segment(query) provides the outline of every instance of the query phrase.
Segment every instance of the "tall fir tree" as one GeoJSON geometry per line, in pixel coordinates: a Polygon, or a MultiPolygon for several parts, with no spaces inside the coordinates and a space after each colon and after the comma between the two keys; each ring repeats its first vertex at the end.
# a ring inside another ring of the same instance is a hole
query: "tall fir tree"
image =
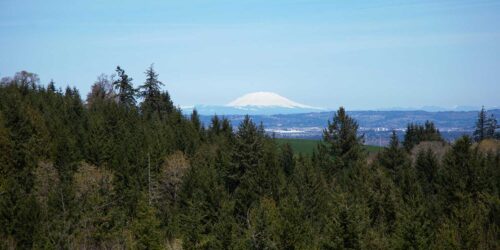
{"type": "Polygon", "coordinates": [[[475,132],[474,130],[473,137],[476,142],[477,142],[481,141],[486,138],[487,129],[488,129],[487,123],[488,121],[487,117],[487,113],[484,107],[484,105],[481,110],[478,114],[478,119],[477,117],[475,132]]]}
{"type": "Polygon", "coordinates": [[[356,120],[348,115],[343,107],[340,107],[333,117],[332,122],[328,121],[328,125],[323,134],[323,138],[324,144],[320,144],[320,147],[324,147],[325,151],[333,158],[333,164],[327,172],[336,171],[333,169],[340,169],[347,168],[355,164],[358,160],[362,159],[364,154],[362,146],[364,142],[364,135],[360,136],[358,134],[358,130],[359,126],[356,120]]]}
{"type": "Polygon", "coordinates": [[[118,75],[119,79],[118,79],[113,83],[114,87],[118,90],[118,97],[119,103],[126,106],[127,107],[131,107],[135,106],[136,102],[135,95],[136,95],[136,91],[133,87],[132,82],[133,79],[128,76],[123,69],[119,66],[117,66],[116,71],[118,75]]]}
{"type": "Polygon", "coordinates": [[[393,131],[390,138],[389,146],[382,151],[378,156],[378,160],[381,165],[387,169],[394,179],[396,178],[398,172],[402,166],[406,163],[407,159],[406,152],[400,146],[399,140],[395,131],[393,131]]]}
{"type": "Polygon", "coordinates": [[[197,110],[195,109],[193,109],[193,111],[190,117],[190,120],[192,125],[194,129],[195,135],[193,135],[202,139],[205,137],[205,129],[200,119],[200,117],[197,110]]]}
{"type": "Polygon", "coordinates": [[[256,169],[263,156],[264,142],[264,131],[255,125],[248,115],[247,115],[238,127],[238,131],[236,132],[233,159],[233,165],[230,170],[228,184],[228,189],[231,193],[238,187],[244,174],[251,169],[256,169]]]}
{"type": "Polygon", "coordinates": [[[155,72],[152,64],[145,72],[146,79],[143,85],[139,86],[138,91],[138,96],[144,99],[141,105],[141,111],[146,117],[150,117],[153,113],[157,114],[159,118],[162,118],[161,105],[161,88],[164,84],[157,79],[159,75],[155,72]]]}

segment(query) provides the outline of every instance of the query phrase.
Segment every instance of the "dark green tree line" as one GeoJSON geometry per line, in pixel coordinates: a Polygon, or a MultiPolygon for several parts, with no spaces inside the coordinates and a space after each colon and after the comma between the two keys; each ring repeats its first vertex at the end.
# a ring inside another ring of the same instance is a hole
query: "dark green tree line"
{"type": "Polygon", "coordinates": [[[46,87],[40,84],[36,73],[22,72],[0,81],[0,249],[11,249],[214,249],[498,249],[500,224],[500,143],[494,138],[496,122],[484,110],[480,112],[474,139],[465,136],[452,143],[445,142],[432,122],[423,125],[409,124],[402,143],[393,132],[389,145],[376,154],[366,152],[357,122],[340,107],[325,130],[322,142],[312,155],[296,154],[289,145],[279,146],[265,131],[262,125],[255,124],[249,116],[234,127],[227,118],[214,116],[209,124],[203,124],[198,113],[184,114],[174,106],[152,65],[146,71],[146,80],[136,91],[132,84],[132,80],[121,67],[117,68],[117,78],[100,75],[84,101],[75,88],[60,89],[51,81],[46,87]]]}

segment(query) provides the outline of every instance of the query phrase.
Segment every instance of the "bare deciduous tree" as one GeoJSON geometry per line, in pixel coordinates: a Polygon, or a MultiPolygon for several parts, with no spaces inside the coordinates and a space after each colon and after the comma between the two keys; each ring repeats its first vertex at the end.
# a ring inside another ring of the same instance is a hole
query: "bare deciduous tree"
{"type": "Polygon", "coordinates": [[[187,171],[190,166],[188,160],[185,155],[181,151],[177,151],[167,157],[164,163],[161,167],[160,171],[160,175],[158,179],[158,184],[157,191],[159,198],[171,204],[176,202],[177,198],[182,182],[182,178],[187,171]]]}

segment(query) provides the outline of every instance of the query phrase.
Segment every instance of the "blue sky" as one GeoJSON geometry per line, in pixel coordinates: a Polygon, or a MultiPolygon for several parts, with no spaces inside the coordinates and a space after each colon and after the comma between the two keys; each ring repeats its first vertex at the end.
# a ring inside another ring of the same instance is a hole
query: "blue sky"
{"type": "Polygon", "coordinates": [[[46,1],[0,0],[0,77],[9,76],[20,70],[26,70],[37,73],[45,85],[52,78],[58,86],[76,86],[84,97],[99,74],[112,74],[117,64],[122,66],[133,79],[136,86],[143,82],[145,70],[152,62],[177,105],[204,104],[225,104],[246,93],[258,91],[272,91],[306,105],[333,108],[343,105],[349,109],[372,109],[376,108],[467,105],[474,106],[500,106],[500,1],[321,1],[317,0],[263,1],[206,1],[46,1]]]}

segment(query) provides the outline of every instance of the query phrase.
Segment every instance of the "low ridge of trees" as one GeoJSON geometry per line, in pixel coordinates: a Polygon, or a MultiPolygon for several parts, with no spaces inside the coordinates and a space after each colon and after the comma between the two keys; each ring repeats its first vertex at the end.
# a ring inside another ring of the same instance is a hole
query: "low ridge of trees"
{"type": "Polygon", "coordinates": [[[416,124],[412,123],[408,124],[404,138],[403,145],[408,152],[416,145],[423,141],[444,141],[440,134],[439,130],[435,126],[432,122],[426,121],[424,125],[416,124]]]}
{"type": "Polygon", "coordinates": [[[390,144],[370,162],[363,147],[363,137],[359,135],[357,122],[340,107],[325,130],[322,143],[311,156],[295,154],[289,145],[280,146],[266,134],[262,125],[255,124],[248,115],[235,129],[227,118],[214,116],[210,124],[202,124],[196,111],[188,117],[174,106],[167,91],[162,91],[159,77],[151,65],[146,71],[146,81],[138,89],[134,89],[131,78],[118,66],[117,77],[100,75],[84,102],[75,88],[57,89],[53,81],[44,87],[35,74],[24,71],[0,81],[0,249],[166,249],[180,247],[186,249],[498,249],[500,224],[500,150],[484,150],[473,141],[486,141],[495,144],[496,120],[483,109],[480,113],[474,138],[466,136],[451,144],[445,142],[432,122],[423,125],[409,124],[403,142],[393,132],[390,144]],[[423,147],[429,140],[449,145],[437,152],[430,147],[423,147]]]}

